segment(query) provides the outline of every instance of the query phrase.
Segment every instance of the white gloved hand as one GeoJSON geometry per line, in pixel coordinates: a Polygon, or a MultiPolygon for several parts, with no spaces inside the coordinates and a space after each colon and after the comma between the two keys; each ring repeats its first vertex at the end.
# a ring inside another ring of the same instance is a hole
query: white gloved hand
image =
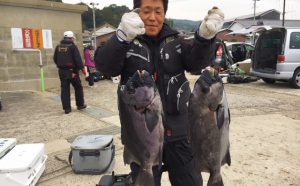
{"type": "Polygon", "coordinates": [[[141,35],[145,33],[145,29],[144,24],[140,17],[138,13],[140,9],[138,8],[128,13],[126,13],[122,16],[121,21],[116,32],[116,34],[118,38],[121,42],[131,42],[137,35],[141,35]]]}
{"type": "Polygon", "coordinates": [[[216,7],[213,7],[212,9],[208,11],[208,15],[206,15],[199,28],[199,35],[204,38],[207,39],[212,39],[222,27],[224,22],[224,15],[223,11],[216,7]]]}

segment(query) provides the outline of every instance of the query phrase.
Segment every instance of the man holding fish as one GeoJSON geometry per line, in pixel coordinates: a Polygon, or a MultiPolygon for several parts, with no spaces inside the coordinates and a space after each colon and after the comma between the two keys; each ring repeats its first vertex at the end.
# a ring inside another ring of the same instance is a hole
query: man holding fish
{"type": "MultiPolygon", "coordinates": [[[[175,186],[197,186],[202,185],[202,179],[200,174],[195,171],[192,148],[188,140],[188,103],[191,92],[188,81],[184,72],[187,71],[198,74],[204,69],[210,72],[214,70],[209,68],[214,51],[215,34],[222,28],[224,17],[223,12],[216,7],[211,8],[202,23],[196,31],[193,40],[187,40],[180,37],[178,32],[172,29],[164,23],[166,14],[168,7],[168,0],[133,0],[134,10],[124,14],[115,35],[100,49],[96,57],[97,68],[107,76],[116,76],[121,75],[120,83],[118,92],[122,92],[123,86],[135,93],[134,89],[140,87],[143,82],[144,73],[150,74],[159,93],[162,106],[162,122],[164,127],[163,142],[163,150],[158,152],[163,164],[163,168],[158,163],[152,163],[152,167],[154,180],[154,185],[160,185],[161,173],[161,169],[165,169],[168,171],[171,184],[175,186]]],[[[134,181],[138,176],[140,169],[146,169],[142,166],[149,162],[149,153],[145,153],[144,159],[138,158],[137,152],[133,152],[131,146],[136,146],[137,142],[133,140],[133,136],[141,131],[136,130],[128,131],[129,120],[121,116],[130,104],[119,93],[118,98],[121,126],[121,136],[124,147],[124,162],[130,164],[134,181]]],[[[149,123],[159,125],[160,118],[156,114],[148,114],[148,108],[135,107],[136,111],[145,115],[146,119],[141,122],[141,125],[145,125],[149,127],[149,123]]],[[[151,147],[141,145],[140,152],[151,147]]],[[[148,144],[160,144],[159,139],[152,139],[159,141],[148,144]]],[[[146,182],[137,185],[152,185],[146,182]]],[[[211,78],[209,74],[215,73],[208,73],[207,79],[211,78]]],[[[149,135],[144,131],[143,135],[149,135]]],[[[146,91],[143,92],[148,95],[146,91]]]]}

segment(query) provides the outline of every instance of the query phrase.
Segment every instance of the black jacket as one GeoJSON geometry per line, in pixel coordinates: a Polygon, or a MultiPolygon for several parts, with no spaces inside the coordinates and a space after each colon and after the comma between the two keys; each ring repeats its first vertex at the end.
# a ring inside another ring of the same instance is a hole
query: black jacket
{"type": "Polygon", "coordinates": [[[81,56],[77,47],[71,39],[65,38],[64,38],[56,48],[54,54],[53,59],[57,67],[61,69],[71,69],[75,71],[76,71],[80,70],[84,68],[81,56]]]}
{"type": "Polygon", "coordinates": [[[186,137],[188,121],[187,115],[187,104],[191,92],[188,81],[185,76],[184,72],[187,71],[194,73],[198,73],[205,67],[210,65],[210,59],[212,58],[214,47],[214,39],[210,40],[206,40],[195,34],[195,39],[191,40],[187,40],[178,36],[178,32],[171,29],[166,23],[157,37],[152,38],[145,35],[139,36],[130,44],[121,43],[115,35],[100,49],[96,57],[97,68],[107,76],[114,76],[121,75],[121,84],[125,84],[129,78],[138,70],[145,70],[153,74],[162,100],[165,119],[164,123],[166,134],[166,138],[172,140],[186,137]]]}

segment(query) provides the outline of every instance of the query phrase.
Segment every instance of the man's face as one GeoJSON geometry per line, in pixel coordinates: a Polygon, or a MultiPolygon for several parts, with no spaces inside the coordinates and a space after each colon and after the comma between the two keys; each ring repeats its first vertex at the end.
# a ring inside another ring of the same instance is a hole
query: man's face
{"type": "Polygon", "coordinates": [[[139,14],[145,25],[146,35],[151,36],[153,37],[158,35],[162,28],[165,18],[165,16],[163,4],[163,0],[142,0],[141,3],[140,12],[139,14]]]}

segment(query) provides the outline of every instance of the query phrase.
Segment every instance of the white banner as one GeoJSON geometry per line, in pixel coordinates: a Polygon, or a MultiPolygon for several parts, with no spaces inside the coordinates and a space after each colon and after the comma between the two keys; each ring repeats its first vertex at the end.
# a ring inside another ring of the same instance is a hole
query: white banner
{"type": "Polygon", "coordinates": [[[23,48],[23,42],[22,29],[20,28],[11,28],[12,42],[12,48],[16,49],[19,48],[23,48]]]}
{"type": "Polygon", "coordinates": [[[43,30],[45,29],[42,30],[43,40],[44,48],[47,49],[51,49],[53,48],[52,41],[52,34],[51,30],[43,30]]]}
{"type": "Polygon", "coordinates": [[[41,48],[47,49],[51,49],[53,48],[52,41],[52,31],[50,30],[45,29],[41,30],[42,29],[22,28],[11,28],[12,43],[12,47],[13,49],[32,48],[36,48],[43,49],[41,48]]]}

